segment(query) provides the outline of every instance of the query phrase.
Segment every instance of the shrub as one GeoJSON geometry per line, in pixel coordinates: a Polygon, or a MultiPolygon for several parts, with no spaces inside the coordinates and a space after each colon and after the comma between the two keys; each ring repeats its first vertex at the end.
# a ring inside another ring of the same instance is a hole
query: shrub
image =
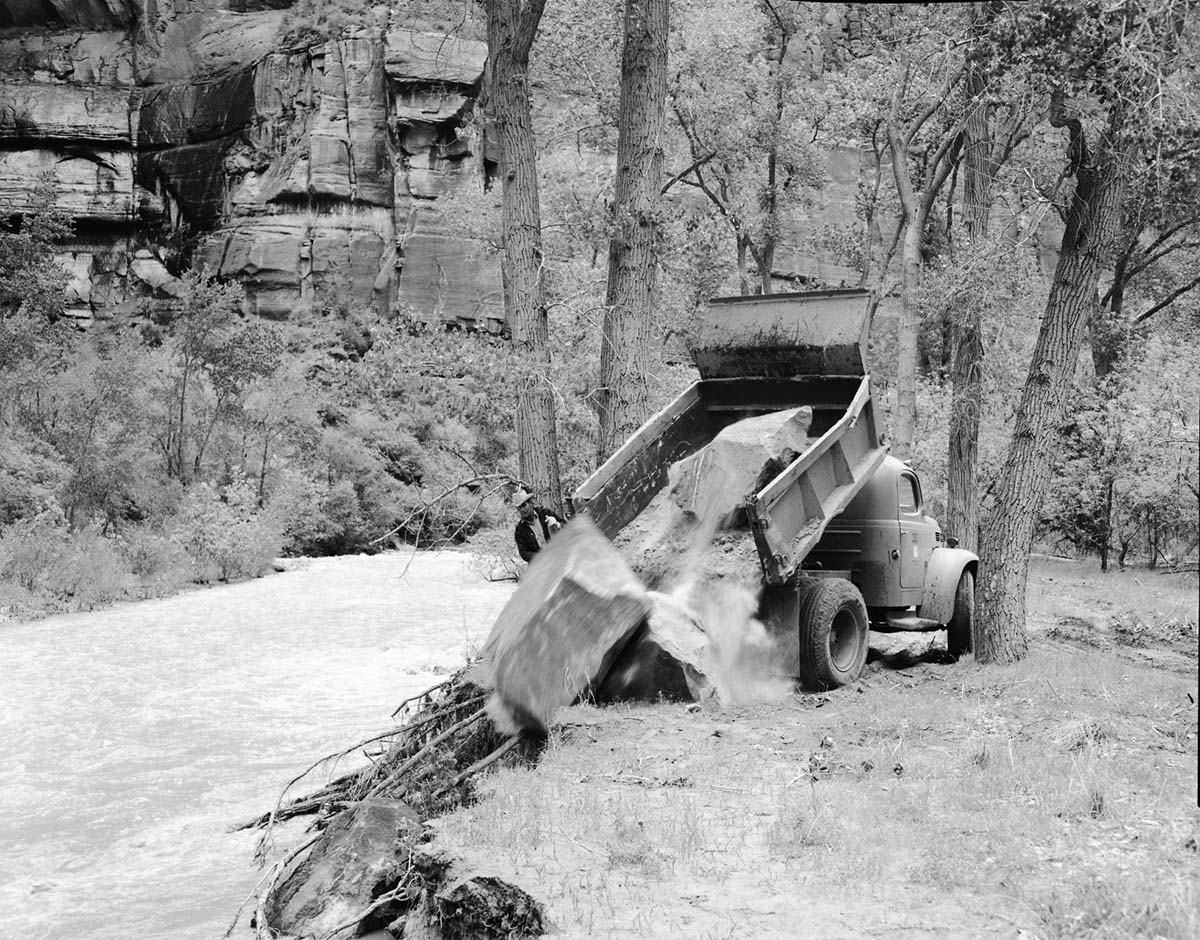
{"type": "Polygon", "coordinates": [[[56,504],[35,515],[15,522],[0,533],[0,578],[13,582],[31,594],[41,593],[69,538],[65,518],[56,504]]]}
{"type": "Polygon", "coordinates": [[[297,470],[288,469],[281,473],[271,492],[267,512],[281,539],[281,551],[288,556],[317,554],[317,547],[327,542],[334,534],[334,524],[324,511],[323,502],[328,488],[297,470]]]}
{"type": "Polygon", "coordinates": [[[175,539],[189,555],[194,567],[193,576],[197,581],[228,580],[243,577],[256,577],[265,572],[280,549],[280,533],[267,516],[258,512],[253,485],[240,478],[219,490],[208,484],[200,484],[188,490],[174,523],[175,539]]]}
{"type": "Polygon", "coordinates": [[[71,534],[61,545],[61,551],[47,574],[46,590],[67,610],[90,610],[133,595],[133,581],[116,544],[91,528],[71,534]]]}
{"type": "Polygon", "coordinates": [[[92,527],[73,532],[68,529],[61,511],[53,507],[6,528],[0,536],[0,580],[9,586],[5,593],[10,599],[9,606],[21,616],[33,616],[69,610],[89,610],[134,594],[134,581],[117,545],[92,527]]]}
{"type": "Polygon", "coordinates": [[[145,596],[161,596],[175,591],[188,580],[189,557],[176,540],[164,533],[143,526],[132,527],[123,533],[118,543],[126,568],[139,581],[139,593],[145,596]]]}

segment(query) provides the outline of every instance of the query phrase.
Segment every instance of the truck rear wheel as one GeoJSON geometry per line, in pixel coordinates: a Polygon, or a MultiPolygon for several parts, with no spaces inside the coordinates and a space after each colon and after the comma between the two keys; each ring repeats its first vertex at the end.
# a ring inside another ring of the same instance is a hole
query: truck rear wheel
{"type": "Polygon", "coordinates": [[[957,657],[972,652],[974,611],[974,579],[971,571],[964,571],[959,580],[956,591],[952,618],[947,625],[947,646],[950,653],[957,657]]]}
{"type": "Polygon", "coordinates": [[[859,677],[866,660],[869,638],[869,623],[865,603],[859,590],[847,580],[837,578],[817,579],[803,591],[799,604],[800,651],[804,682],[822,690],[834,689],[853,682],[859,677]]]}

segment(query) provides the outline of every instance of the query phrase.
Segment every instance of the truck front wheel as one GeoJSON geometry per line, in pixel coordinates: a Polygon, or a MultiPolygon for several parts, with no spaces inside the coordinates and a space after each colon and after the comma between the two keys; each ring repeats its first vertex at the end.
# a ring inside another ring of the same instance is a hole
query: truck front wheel
{"type": "Polygon", "coordinates": [[[971,571],[964,571],[959,580],[956,591],[952,618],[947,625],[947,646],[950,653],[957,657],[972,652],[972,642],[974,614],[974,579],[971,571]]]}
{"type": "Polygon", "coordinates": [[[799,607],[800,655],[804,682],[822,690],[834,689],[856,681],[868,656],[869,624],[866,606],[859,589],[845,579],[829,578],[817,580],[802,590],[799,607]]]}

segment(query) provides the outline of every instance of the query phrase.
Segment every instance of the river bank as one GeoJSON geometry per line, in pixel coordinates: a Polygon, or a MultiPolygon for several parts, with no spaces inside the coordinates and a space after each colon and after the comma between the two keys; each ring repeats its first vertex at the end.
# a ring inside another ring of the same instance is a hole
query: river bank
{"type": "Polygon", "coordinates": [[[0,801],[6,809],[0,819],[0,935],[35,940],[220,937],[259,876],[253,857],[255,834],[226,831],[272,804],[282,784],[320,756],[389,726],[391,710],[403,699],[433,684],[464,661],[464,652],[482,642],[513,584],[486,582],[473,567],[473,556],[460,552],[407,552],[315,560],[267,578],[0,628],[0,801]]]}

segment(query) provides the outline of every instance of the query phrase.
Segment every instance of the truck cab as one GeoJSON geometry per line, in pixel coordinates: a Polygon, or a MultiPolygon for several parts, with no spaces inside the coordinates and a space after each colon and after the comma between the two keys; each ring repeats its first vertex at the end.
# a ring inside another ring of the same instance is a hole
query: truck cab
{"type": "Polygon", "coordinates": [[[888,455],[840,515],[831,520],[822,537],[806,557],[802,570],[812,572],[827,570],[848,570],[850,580],[860,591],[875,623],[885,622],[885,610],[897,611],[922,606],[929,562],[935,550],[946,544],[938,522],[925,513],[919,477],[909,465],[888,455]]]}

